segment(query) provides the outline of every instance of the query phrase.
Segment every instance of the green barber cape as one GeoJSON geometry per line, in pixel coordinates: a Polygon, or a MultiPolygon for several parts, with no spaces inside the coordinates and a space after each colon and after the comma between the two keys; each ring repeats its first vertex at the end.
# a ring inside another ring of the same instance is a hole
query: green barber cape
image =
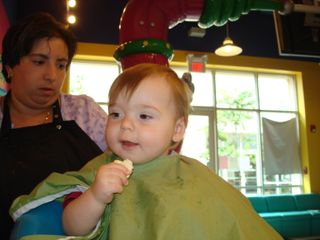
{"type": "MultiPolygon", "coordinates": [[[[283,238],[265,222],[254,210],[247,199],[237,190],[214,173],[208,168],[196,160],[179,155],[170,155],[172,156],[161,157],[147,163],[134,166],[134,170],[129,180],[129,184],[121,194],[117,194],[111,204],[108,205],[100,221],[91,234],[74,239],[143,240],[263,240],[279,240],[283,238]]],[[[22,214],[35,207],[54,199],[62,199],[64,195],[74,191],[83,191],[90,186],[94,179],[96,169],[100,166],[118,158],[110,153],[104,153],[91,161],[78,172],[68,172],[64,174],[53,173],[33,190],[31,194],[21,196],[15,200],[11,208],[11,214],[15,220],[22,214]]],[[[44,239],[43,236],[33,236],[24,239],[44,239]]],[[[57,236],[46,236],[45,239],[57,239],[57,236]]]]}

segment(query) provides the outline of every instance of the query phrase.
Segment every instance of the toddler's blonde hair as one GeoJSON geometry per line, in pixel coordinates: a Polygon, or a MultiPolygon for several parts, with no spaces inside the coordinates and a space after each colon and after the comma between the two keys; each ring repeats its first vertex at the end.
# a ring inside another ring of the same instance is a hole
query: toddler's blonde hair
{"type": "Polygon", "coordinates": [[[178,77],[176,73],[170,68],[166,66],[157,64],[144,63],[133,66],[127,69],[118,76],[115,80],[110,89],[109,94],[109,104],[112,105],[120,93],[123,90],[129,100],[136,89],[143,80],[147,77],[151,77],[155,75],[162,78],[167,81],[170,86],[172,93],[173,98],[176,105],[177,119],[183,116],[187,124],[188,116],[191,110],[191,106],[190,105],[192,97],[192,93],[186,82],[178,77]]]}

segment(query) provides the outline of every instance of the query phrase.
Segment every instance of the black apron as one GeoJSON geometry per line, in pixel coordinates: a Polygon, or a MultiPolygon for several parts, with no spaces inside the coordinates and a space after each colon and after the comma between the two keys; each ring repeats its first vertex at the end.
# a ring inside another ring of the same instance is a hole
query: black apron
{"type": "Polygon", "coordinates": [[[89,160],[102,153],[102,151],[92,139],[77,125],[75,121],[63,121],[58,100],[53,106],[53,119],[52,123],[42,125],[12,129],[8,101],[11,93],[8,93],[4,100],[2,124],[0,132],[0,162],[1,166],[0,171],[0,239],[8,239],[13,225],[11,218],[8,213],[9,208],[13,200],[20,195],[27,194],[40,182],[53,172],[63,172],[73,170],[78,170],[89,160]]]}

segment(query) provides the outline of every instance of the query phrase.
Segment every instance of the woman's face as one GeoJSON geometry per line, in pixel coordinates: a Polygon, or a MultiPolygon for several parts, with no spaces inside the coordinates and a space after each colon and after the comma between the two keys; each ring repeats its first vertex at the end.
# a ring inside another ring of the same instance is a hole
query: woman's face
{"type": "Polygon", "coordinates": [[[12,100],[16,101],[25,106],[31,108],[42,108],[51,106],[57,99],[64,80],[66,76],[68,57],[68,49],[65,43],[62,39],[56,38],[49,39],[46,38],[36,41],[30,53],[20,59],[20,63],[12,67],[6,66],[8,75],[11,79],[11,83],[10,85],[12,100]]]}

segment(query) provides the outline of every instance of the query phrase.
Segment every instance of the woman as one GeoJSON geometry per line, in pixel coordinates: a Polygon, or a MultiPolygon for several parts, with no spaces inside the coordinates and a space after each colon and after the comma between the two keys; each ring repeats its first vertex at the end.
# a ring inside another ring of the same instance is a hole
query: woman
{"type": "Polygon", "coordinates": [[[28,17],[10,28],[3,39],[3,48],[2,59],[4,76],[9,85],[9,91],[6,96],[0,98],[0,150],[1,162],[0,179],[1,207],[0,230],[2,239],[8,239],[12,226],[12,222],[8,214],[8,210],[13,200],[19,195],[29,193],[35,186],[52,172],[61,172],[80,169],[87,161],[103,152],[106,148],[104,135],[107,118],[107,114],[90,98],[86,96],[74,96],[61,93],[60,91],[68,69],[76,49],[76,41],[72,33],[50,15],[42,12],[28,17]]]}

